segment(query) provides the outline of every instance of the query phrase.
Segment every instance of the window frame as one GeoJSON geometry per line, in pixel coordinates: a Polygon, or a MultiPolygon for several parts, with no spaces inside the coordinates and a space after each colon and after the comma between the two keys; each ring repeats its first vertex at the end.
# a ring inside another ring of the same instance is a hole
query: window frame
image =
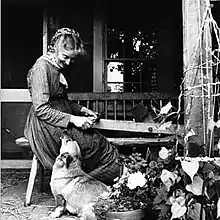
{"type": "MultiPolygon", "coordinates": [[[[94,87],[94,91],[97,92],[101,91],[107,93],[108,82],[107,79],[107,68],[108,62],[125,62],[129,61],[140,62],[153,62],[147,58],[108,58],[107,55],[107,31],[108,25],[106,21],[104,24],[102,20],[94,20],[94,38],[97,38],[96,34],[101,34],[101,39],[98,45],[96,40],[96,43],[94,40],[94,57],[98,57],[101,61],[102,65],[98,66],[97,63],[101,63],[97,60],[94,60],[94,67],[96,64],[96,68],[94,68],[94,80],[97,80],[98,78],[96,73],[101,72],[102,72],[102,76],[101,77],[98,81],[94,81],[94,85],[99,83],[102,83],[102,88],[101,90],[97,90],[95,86],[94,87]],[[97,29],[100,28],[98,32],[97,29]]],[[[117,82],[120,84],[124,84],[122,85],[129,84],[139,84],[140,88],[140,92],[147,92],[142,90],[143,85],[144,81],[142,80],[143,78],[141,73],[139,80],[140,81],[128,82],[117,82]]],[[[113,83],[115,82],[111,82],[109,83],[113,83]]],[[[148,76],[151,77],[153,76],[148,76]]]]}

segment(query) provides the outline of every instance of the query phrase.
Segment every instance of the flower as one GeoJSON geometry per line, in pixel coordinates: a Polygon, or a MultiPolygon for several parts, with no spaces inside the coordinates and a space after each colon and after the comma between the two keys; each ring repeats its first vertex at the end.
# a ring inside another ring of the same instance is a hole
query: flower
{"type": "Polygon", "coordinates": [[[165,169],[163,169],[161,174],[161,178],[160,176],[162,182],[163,182],[169,192],[170,187],[174,184],[174,183],[178,176],[177,175],[175,172],[171,172],[165,169]]]}
{"type": "Polygon", "coordinates": [[[163,159],[167,159],[169,155],[169,150],[166,150],[168,149],[164,147],[163,146],[159,152],[159,157],[163,159]]]}
{"type": "Polygon", "coordinates": [[[143,187],[146,183],[145,175],[143,174],[139,171],[135,173],[129,175],[128,178],[127,187],[132,190],[139,186],[139,187],[143,187]]]}

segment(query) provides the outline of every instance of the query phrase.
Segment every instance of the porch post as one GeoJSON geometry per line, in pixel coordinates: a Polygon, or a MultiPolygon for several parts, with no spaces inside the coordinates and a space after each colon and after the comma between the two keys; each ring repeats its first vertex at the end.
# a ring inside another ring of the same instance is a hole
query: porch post
{"type": "Polygon", "coordinates": [[[43,16],[43,54],[46,54],[47,53],[48,41],[48,16],[47,11],[48,10],[44,9],[43,16]]]}
{"type": "Polygon", "coordinates": [[[96,0],[95,3],[95,8],[94,13],[95,11],[94,18],[94,28],[93,32],[94,36],[93,41],[94,46],[93,59],[93,92],[102,92],[104,91],[103,86],[104,77],[103,72],[103,47],[102,49],[103,41],[103,20],[102,9],[99,3],[100,3],[99,0],[96,0]]]}
{"type": "Polygon", "coordinates": [[[207,144],[209,140],[208,141],[207,123],[210,116],[212,107],[211,104],[211,95],[212,93],[209,82],[210,84],[212,81],[212,72],[210,64],[206,61],[211,61],[211,39],[210,28],[204,20],[207,14],[207,7],[209,7],[209,0],[182,0],[183,26],[183,52],[184,80],[183,84],[184,94],[184,123],[187,130],[188,131],[192,129],[202,144],[207,144]]]}

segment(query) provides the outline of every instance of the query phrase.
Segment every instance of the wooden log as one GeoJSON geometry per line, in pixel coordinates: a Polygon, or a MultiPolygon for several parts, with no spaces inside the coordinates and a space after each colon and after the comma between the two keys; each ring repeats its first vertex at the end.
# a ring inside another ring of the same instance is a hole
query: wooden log
{"type": "Polygon", "coordinates": [[[161,125],[158,123],[152,123],[128,121],[119,120],[101,119],[100,120],[100,121],[94,124],[93,127],[99,129],[108,130],[121,131],[134,132],[153,133],[170,134],[174,134],[175,132],[175,125],[172,125],[167,128],[161,128],[161,125]]]}
{"type": "Polygon", "coordinates": [[[116,146],[141,146],[145,147],[151,145],[158,145],[171,143],[173,142],[174,144],[174,136],[168,136],[170,137],[160,138],[107,138],[110,142],[116,146]]]}

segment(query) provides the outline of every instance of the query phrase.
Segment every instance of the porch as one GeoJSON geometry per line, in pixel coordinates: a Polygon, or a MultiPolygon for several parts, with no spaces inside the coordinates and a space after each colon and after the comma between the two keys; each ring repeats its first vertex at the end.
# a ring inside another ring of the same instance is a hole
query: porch
{"type": "MultiPolygon", "coordinates": [[[[108,138],[112,143],[116,144],[119,150],[128,154],[137,150],[142,152],[145,157],[149,149],[159,149],[162,144],[169,145],[170,141],[176,138],[171,135],[176,135],[171,128],[160,131],[161,121],[157,122],[151,114],[141,119],[143,113],[132,111],[138,105],[143,106],[158,113],[166,104],[170,102],[174,111],[183,111],[187,109],[184,105],[188,103],[190,95],[184,98],[185,103],[179,101],[180,86],[182,78],[188,70],[183,73],[184,66],[183,62],[191,61],[189,55],[194,49],[182,44],[184,38],[184,43],[188,40],[196,41],[195,32],[199,30],[200,24],[196,24],[197,29],[184,26],[184,21],[193,23],[192,17],[183,18],[180,14],[188,12],[180,3],[150,3],[147,11],[143,8],[135,11],[134,16],[129,16],[133,5],[128,5],[127,14],[123,5],[117,8],[111,4],[106,7],[98,1],[86,8],[84,13],[72,13],[72,8],[64,7],[56,3],[50,8],[49,1],[45,3],[40,1],[31,5],[24,1],[19,5],[12,1],[5,2],[3,13],[4,19],[4,34],[3,38],[6,42],[3,49],[4,60],[2,73],[1,105],[2,113],[1,118],[2,132],[1,148],[2,154],[1,163],[3,183],[1,191],[2,197],[2,213],[5,218],[10,219],[26,218],[31,219],[50,219],[47,212],[54,208],[54,201],[48,186],[50,174],[45,173],[44,189],[46,189],[46,193],[38,193],[41,186],[41,177],[37,176],[34,189],[32,206],[24,208],[23,203],[25,199],[26,188],[33,155],[29,148],[24,150],[15,145],[15,140],[23,135],[25,120],[31,104],[29,95],[26,86],[26,74],[36,57],[46,52],[49,40],[55,29],[65,25],[75,26],[82,33],[89,56],[84,60],[79,60],[71,71],[74,75],[69,75],[70,87],[69,95],[71,99],[102,114],[101,122],[96,125],[108,138]],[[22,33],[18,36],[19,46],[13,43],[14,30],[7,30],[8,24],[17,27],[20,23],[24,24],[14,32],[22,33]],[[143,44],[139,48],[139,37],[150,42],[149,47],[143,44]],[[27,32],[33,34],[33,39],[25,38],[27,32]],[[117,80],[111,78],[116,72],[120,76],[117,80]],[[28,26],[27,18],[35,25],[28,26]],[[27,62],[20,62],[19,57],[25,58],[27,62]],[[139,27],[134,36],[132,31],[139,27]],[[111,19],[114,13],[116,14],[115,18],[111,19]],[[7,186],[11,179],[13,183],[7,186]],[[126,28],[122,28],[126,22],[126,28]],[[75,72],[79,77],[75,78],[75,72]]],[[[209,150],[209,156],[219,156],[219,151],[216,147],[220,136],[220,129],[216,129],[212,134],[213,144],[209,150]]],[[[220,22],[219,11],[219,2],[213,0],[213,13],[218,23],[220,22]]],[[[201,129],[201,123],[197,124],[193,121],[193,129],[200,130],[204,139],[206,128],[201,129]]],[[[172,124],[184,124],[183,113],[181,119],[171,118],[172,124]]],[[[219,118],[219,100],[215,107],[215,123],[219,118]]],[[[206,81],[202,86],[213,85],[211,81],[206,81]]],[[[185,84],[185,89],[191,89],[191,84],[185,84]]],[[[210,74],[209,67],[203,73],[210,74]]],[[[203,102],[203,113],[207,110],[203,102]]],[[[200,100],[210,102],[210,95],[207,100],[200,100]]],[[[215,69],[218,78],[220,73],[215,69]]],[[[193,101],[190,110],[195,106],[193,101]]],[[[201,93],[197,93],[198,97],[202,97],[201,93]]],[[[199,114],[194,110],[194,116],[199,114]]],[[[140,7],[143,3],[137,2],[140,7]]],[[[206,53],[205,58],[211,55],[206,53]]],[[[208,47],[211,41],[207,41],[208,47]]],[[[62,219],[68,219],[65,215],[62,219]]],[[[203,121],[207,119],[204,115],[203,121]]]]}

